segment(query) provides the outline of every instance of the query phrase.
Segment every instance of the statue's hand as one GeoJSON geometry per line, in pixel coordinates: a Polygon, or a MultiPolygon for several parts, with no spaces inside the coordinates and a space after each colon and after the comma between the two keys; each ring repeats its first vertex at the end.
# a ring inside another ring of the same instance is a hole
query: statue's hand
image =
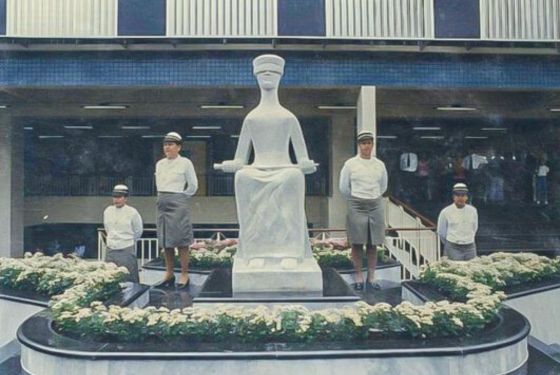
{"type": "Polygon", "coordinates": [[[234,173],[241,169],[243,167],[243,163],[240,162],[236,160],[228,160],[221,163],[221,170],[226,173],[234,173]]]}
{"type": "Polygon", "coordinates": [[[298,164],[298,165],[304,174],[309,174],[314,173],[317,169],[317,164],[313,161],[308,159],[306,160],[301,160],[298,164]]]}

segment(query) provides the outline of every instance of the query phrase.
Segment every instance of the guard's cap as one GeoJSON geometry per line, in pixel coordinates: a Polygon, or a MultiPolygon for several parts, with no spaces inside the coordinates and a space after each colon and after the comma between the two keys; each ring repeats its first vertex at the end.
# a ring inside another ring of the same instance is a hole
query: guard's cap
{"type": "Polygon", "coordinates": [[[453,187],[453,193],[456,194],[467,194],[469,190],[468,189],[467,185],[463,183],[456,183],[453,187]]]}
{"type": "Polygon", "coordinates": [[[117,184],[119,185],[115,185],[112,192],[112,196],[115,197],[120,197],[125,196],[126,198],[129,194],[129,190],[127,186],[123,184],[117,184]]]}
{"type": "Polygon", "coordinates": [[[373,132],[372,132],[368,130],[363,130],[359,132],[357,136],[357,141],[360,142],[364,140],[369,139],[373,140],[374,138],[373,132]]]}
{"type": "Polygon", "coordinates": [[[182,144],[182,140],[183,142],[181,135],[176,132],[170,132],[166,134],[163,141],[164,143],[168,142],[172,142],[178,144],[182,144]]]}
{"type": "Polygon", "coordinates": [[[276,72],[282,75],[284,71],[285,60],[281,57],[276,55],[270,54],[264,54],[266,55],[261,55],[257,57],[253,60],[253,72],[255,75],[261,72],[266,71],[271,71],[276,72]]]}

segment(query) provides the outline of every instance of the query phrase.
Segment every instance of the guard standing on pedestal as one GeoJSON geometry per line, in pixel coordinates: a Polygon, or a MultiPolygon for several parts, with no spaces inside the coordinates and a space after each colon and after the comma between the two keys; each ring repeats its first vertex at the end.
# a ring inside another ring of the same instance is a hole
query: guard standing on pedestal
{"type": "Polygon", "coordinates": [[[177,132],[170,132],[164,137],[163,146],[165,157],[157,162],[155,170],[156,187],[158,192],[157,205],[157,234],[159,247],[165,250],[166,273],[164,279],[155,286],[171,286],[175,285],[174,264],[175,247],[179,250],[181,269],[181,274],[178,284],[178,288],[186,288],[190,280],[188,275],[189,255],[189,246],[194,242],[189,201],[190,197],[194,195],[198,188],[198,182],[192,162],[188,158],[178,155],[182,147],[182,138],[177,132]]]}
{"type": "Polygon", "coordinates": [[[127,204],[129,193],[129,188],[125,185],[119,184],[114,187],[112,194],[113,204],[105,209],[103,216],[103,222],[107,237],[106,241],[107,245],[107,252],[105,260],[127,268],[129,272],[126,281],[139,282],[139,275],[135,244],[140,237],[143,231],[143,224],[141,216],[136,209],[127,204]]]}
{"type": "Polygon", "coordinates": [[[355,270],[355,279],[354,290],[364,290],[364,279],[362,269],[363,246],[365,245],[368,261],[367,286],[372,289],[380,289],[379,285],[374,282],[374,274],[377,263],[377,246],[383,244],[385,240],[385,204],[383,196],[387,188],[388,177],[385,165],[382,161],[372,155],[374,137],[371,131],[364,130],[359,133],[357,137],[359,148],[359,154],[346,161],[341,171],[339,184],[340,192],[348,201],[348,206],[346,226],[348,239],[352,246],[352,259],[355,270]]]}
{"type": "Polygon", "coordinates": [[[462,183],[458,183],[453,186],[453,203],[442,210],[438,218],[437,231],[444,244],[444,255],[453,260],[470,260],[476,256],[475,236],[478,228],[478,216],[476,208],[466,203],[468,198],[468,189],[466,184],[462,183]]]}

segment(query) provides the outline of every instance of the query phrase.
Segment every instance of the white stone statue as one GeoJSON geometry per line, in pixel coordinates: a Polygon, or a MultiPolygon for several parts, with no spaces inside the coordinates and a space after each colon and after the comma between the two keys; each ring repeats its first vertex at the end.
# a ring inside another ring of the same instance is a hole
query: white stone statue
{"type": "Polygon", "coordinates": [[[308,233],[305,211],[305,185],[304,174],[316,172],[316,164],[309,159],[300,125],[296,117],[279,103],[278,89],[284,68],[284,59],[274,55],[261,55],[253,61],[254,70],[261,92],[261,102],[246,117],[243,123],[234,159],[214,166],[226,172],[235,173],[235,192],[240,229],[239,244],[233,267],[233,293],[275,291],[319,293],[323,288],[320,270],[312,255],[308,233]],[[297,164],[291,162],[289,152],[290,142],[295,152],[297,164]],[[254,149],[254,162],[248,165],[251,149],[254,149]]]}

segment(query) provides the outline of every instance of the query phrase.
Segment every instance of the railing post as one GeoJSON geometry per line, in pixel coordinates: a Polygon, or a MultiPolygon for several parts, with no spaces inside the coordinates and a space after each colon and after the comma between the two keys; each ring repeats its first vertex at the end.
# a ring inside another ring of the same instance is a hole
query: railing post
{"type": "Polygon", "coordinates": [[[98,229],[97,235],[98,233],[97,246],[97,255],[99,262],[101,259],[101,241],[102,241],[101,237],[101,233],[98,229]]]}
{"type": "Polygon", "coordinates": [[[99,229],[98,230],[98,260],[101,261],[105,259],[106,251],[106,245],[105,238],[103,230],[99,229]]]}

